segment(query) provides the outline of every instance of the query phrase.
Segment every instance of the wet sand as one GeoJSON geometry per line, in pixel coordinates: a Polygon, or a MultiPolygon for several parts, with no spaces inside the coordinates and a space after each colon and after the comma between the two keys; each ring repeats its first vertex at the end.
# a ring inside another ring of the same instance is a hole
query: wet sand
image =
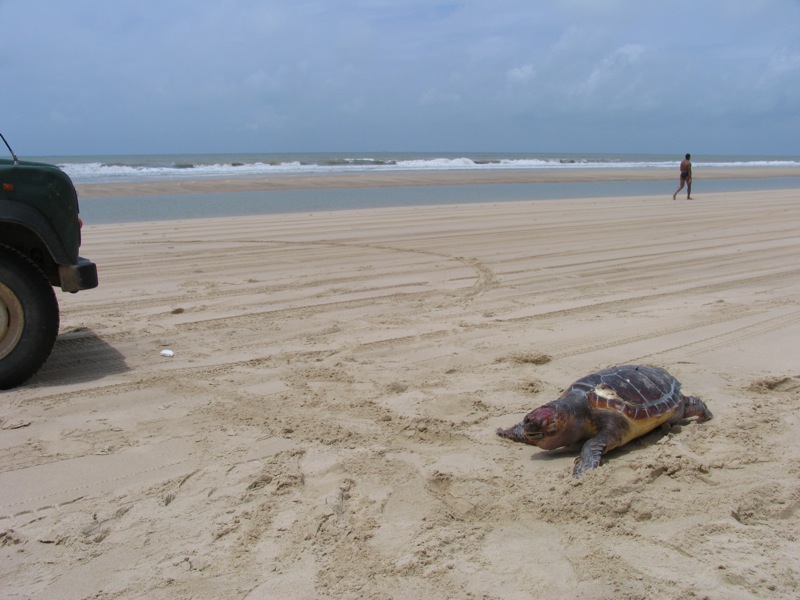
{"type": "Polygon", "coordinates": [[[0,553],[0,585],[6,598],[663,598],[795,598],[800,584],[800,444],[796,435],[800,398],[800,303],[800,190],[706,194],[696,201],[641,197],[432,206],[86,226],[82,254],[99,263],[101,287],[74,295],[60,294],[62,329],[49,363],[27,386],[0,394],[0,553]],[[714,420],[654,432],[607,456],[601,467],[577,482],[569,475],[577,448],[548,452],[498,439],[494,429],[511,425],[583,374],[621,362],[664,366],[714,411],[714,420]]]}
{"type": "MultiPolygon", "coordinates": [[[[661,169],[616,169],[560,168],[535,170],[437,171],[372,172],[368,173],[297,175],[227,179],[215,178],[179,181],[162,181],[143,183],[124,183],[83,184],[76,186],[81,197],[91,198],[119,196],[262,191],[294,189],[321,189],[410,186],[500,184],[511,183],[540,183],[626,181],[647,181],[674,180],[677,188],[678,182],[677,171],[661,169]]],[[[800,166],[792,167],[705,168],[696,170],[695,179],[763,178],[778,177],[800,177],[800,166]]]]}

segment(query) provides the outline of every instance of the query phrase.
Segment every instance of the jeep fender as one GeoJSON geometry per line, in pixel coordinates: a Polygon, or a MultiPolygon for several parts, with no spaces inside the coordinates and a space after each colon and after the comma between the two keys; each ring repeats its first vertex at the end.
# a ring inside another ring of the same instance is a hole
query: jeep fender
{"type": "MultiPolygon", "coordinates": [[[[55,263],[61,265],[74,264],[78,261],[77,250],[73,257],[63,245],[60,238],[50,224],[38,210],[29,205],[23,203],[5,200],[0,200],[0,228],[3,223],[12,223],[30,231],[40,239],[43,246],[47,249],[55,263]]],[[[4,242],[4,239],[0,238],[0,243],[4,242]]]]}

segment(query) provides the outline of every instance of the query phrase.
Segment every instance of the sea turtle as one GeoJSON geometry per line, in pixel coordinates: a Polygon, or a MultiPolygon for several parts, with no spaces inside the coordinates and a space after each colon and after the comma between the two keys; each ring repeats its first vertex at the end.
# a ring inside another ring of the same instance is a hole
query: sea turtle
{"type": "Polygon", "coordinates": [[[497,435],[514,441],[534,445],[548,450],[571,445],[585,439],[580,456],[575,460],[573,475],[580,478],[585,471],[596,468],[600,463],[601,455],[630,441],[665,423],[672,424],[695,416],[702,422],[714,416],[698,397],[682,395],[680,383],[664,369],[648,366],[625,365],[607,368],[581,378],[571,385],[558,399],[533,410],[517,425],[508,429],[497,429],[497,435]]]}

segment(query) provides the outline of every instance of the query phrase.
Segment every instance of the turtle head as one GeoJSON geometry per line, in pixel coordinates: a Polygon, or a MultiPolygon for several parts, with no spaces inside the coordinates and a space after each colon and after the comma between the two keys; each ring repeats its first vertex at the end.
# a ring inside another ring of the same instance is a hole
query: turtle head
{"type": "Polygon", "coordinates": [[[574,416],[551,405],[544,405],[532,411],[517,425],[509,429],[498,429],[497,434],[502,437],[519,442],[538,446],[543,449],[552,449],[571,444],[575,442],[571,420],[574,416]]]}
{"type": "Polygon", "coordinates": [[[526,437],[534,444],[544,449],[553,449],[571,443],[571,441],[564,442],[560,440],[568,429],[565,419],[567,415],[551,406],[545,405],[530,412],[524,419],[522,423],[526,437]]]}

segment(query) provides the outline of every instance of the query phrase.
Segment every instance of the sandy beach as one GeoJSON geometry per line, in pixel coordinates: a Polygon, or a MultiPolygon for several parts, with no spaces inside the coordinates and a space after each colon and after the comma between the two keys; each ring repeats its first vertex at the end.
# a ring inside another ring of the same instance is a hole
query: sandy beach
{"type": "MultiPolygon", "coordinates": [[[[0,393],[0,596],[5,598],[116,599],[421,599],[791,599],[800,590],[800,362],[800,190],[698,194],[695,201],[658,196],[394,208],[85,226],[82,254],[99,264],[100,288],[71,295],[57,292],[62,311],[61,332],[49,362],[26,386],[0,393]],[[713,411],[715,419],[656,431],[608,455],[601,467],[577,481],[570,476],[576,448],[548,452],[499,439],[494,430],[511,425],[584,374],[624,362],[664,366],[713,411]]],[[[83,197],[165,193],[163,184],[80,186],[83,197]]],[[[435,185],[424,173],[392,183],[375,176],[356,178],[345,185],[435,185]]],[[[225,181],[170,183],[171,190],[228,189],[225,181]]],[[[287,176],[274,185],[338,186],[319,176],[292,183],[287,176]]],[[[268,185],[244,179],[235,185],[268,185]]]]}

